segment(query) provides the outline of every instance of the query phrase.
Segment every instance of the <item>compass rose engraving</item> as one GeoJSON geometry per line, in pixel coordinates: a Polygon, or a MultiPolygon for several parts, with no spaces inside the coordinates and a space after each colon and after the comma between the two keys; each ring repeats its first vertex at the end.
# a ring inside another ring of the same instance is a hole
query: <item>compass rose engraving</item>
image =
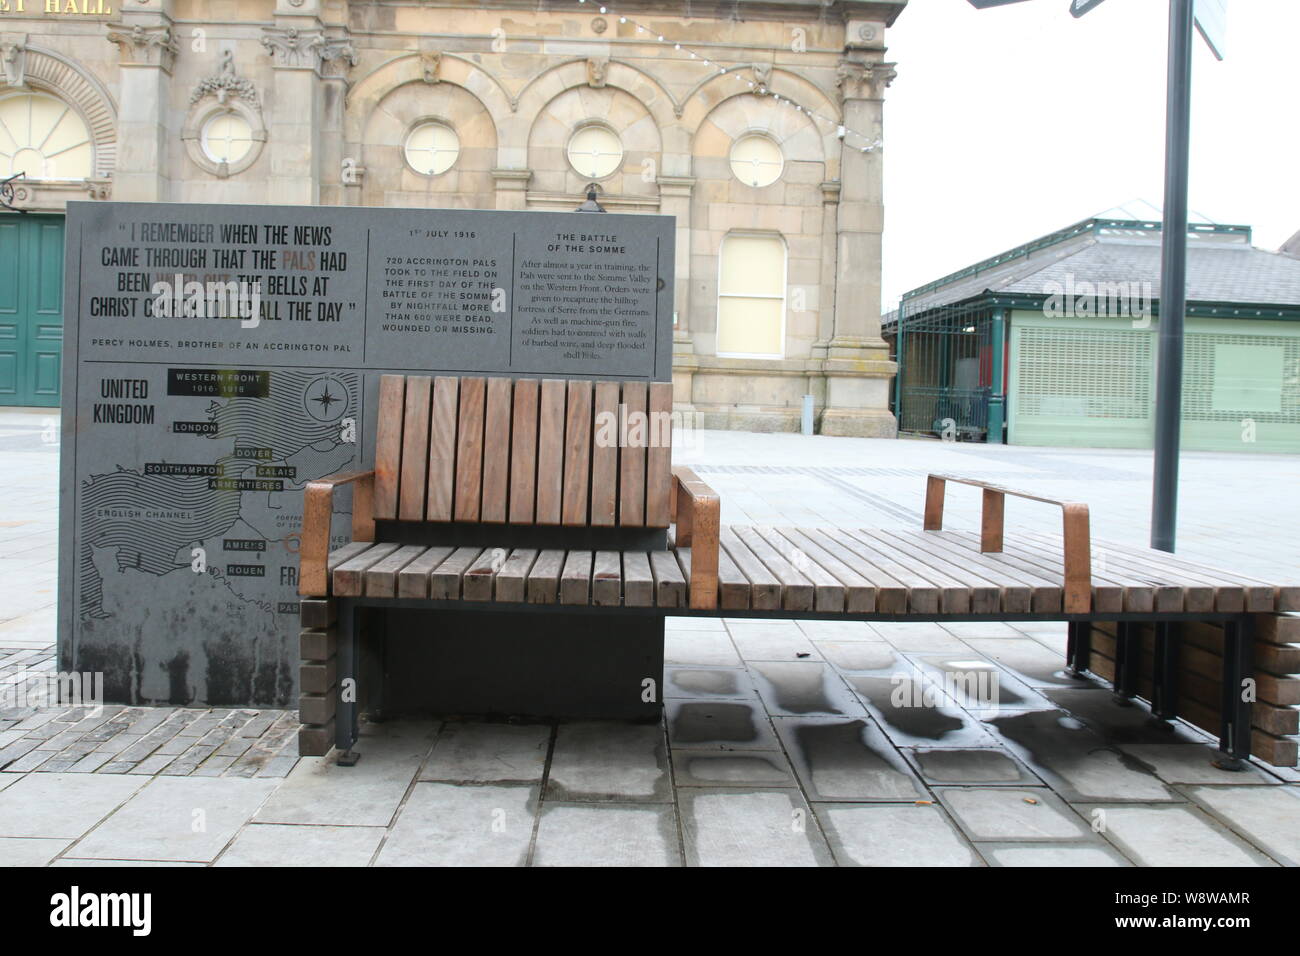
{"type": "Polygon", "coordinates": [[[311,381],[304,394],[304,405],[310,416],[318,422],[327,423],[333,422],[342,417],[348,406],[348,392],[338,380],[329,376],[323,376],[311,381]]]}

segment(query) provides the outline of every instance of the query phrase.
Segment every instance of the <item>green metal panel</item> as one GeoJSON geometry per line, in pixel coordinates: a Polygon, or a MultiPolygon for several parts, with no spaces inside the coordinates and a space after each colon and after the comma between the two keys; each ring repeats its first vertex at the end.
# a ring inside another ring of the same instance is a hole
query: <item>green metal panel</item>
{"type": "MultiPolygon", "coordinates": [[[[1008,441],[1014,444],[1067,446],[1148,448],[1152,445],[1156,322],[1145,328],[1128,318],[1056,318],[1024,310],[1013,312],[1008,392],[1008,441]]],[[[1186,324],[1181,448],[1188,451],[1300,452],[1300,325],[1284,320],[1189,318],[1186,324]]]]}
{"type": "Polygon", "coordinates": [[[30,215],[6,215],[0,218],[0,405],[58,406],[60,398],[60,375],[63,322],[62,296],[64,223],[62,217],[30,215]]]}

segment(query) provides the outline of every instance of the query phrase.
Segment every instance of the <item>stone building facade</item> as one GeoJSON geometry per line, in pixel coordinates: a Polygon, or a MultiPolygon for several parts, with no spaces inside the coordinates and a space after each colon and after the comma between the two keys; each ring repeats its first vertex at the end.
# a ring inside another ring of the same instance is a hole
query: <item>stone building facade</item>
{"type": "Polygon", "coordinates": [[[0,179],[18,171],[12,205],[56,219],[68,199],[526,209],[574,209],[592,182],[606,210],[673,215],[677,223],[674,383],[677,406],[703,427],[796,430],[803,396],[812,393],[823,434],[893,435],[887,392],[894,368],[880,334],[882,104],[895,72],[886,58],[885,35],[907,0],[624,0],[444,0],[0,0],[0,179]]]}

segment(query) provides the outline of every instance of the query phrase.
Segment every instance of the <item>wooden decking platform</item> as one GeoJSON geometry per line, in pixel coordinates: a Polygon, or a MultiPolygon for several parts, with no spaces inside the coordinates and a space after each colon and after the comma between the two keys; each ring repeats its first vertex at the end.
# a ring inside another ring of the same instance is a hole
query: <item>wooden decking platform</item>
{"type": "MultiPolygon", "coordinates": [[[[979,532],[950,531],[724,526],[721,532],[718,607],[712,612],[755,611],[890,617],[998,616],[1065,616],[1062,536],[1017,529],[999,552],[982,553],[979,532]]],[[[329,554],[332,597],[347,597],[675,609],[686,609],[691,556],[689,547],[656,552],[458,547],[355,542],[329,554]]],[[[1092,545],[1090,615],[1238,614],[1300,610],[1300,569],[1286,581],[1263,581],[1228,570],[1202,566],[1160,551],[1096,541],[1092,545]]]]}

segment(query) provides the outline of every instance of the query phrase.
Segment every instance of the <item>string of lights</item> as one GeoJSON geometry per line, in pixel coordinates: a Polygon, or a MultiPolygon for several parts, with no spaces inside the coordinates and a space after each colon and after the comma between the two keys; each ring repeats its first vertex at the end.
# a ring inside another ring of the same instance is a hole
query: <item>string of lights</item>
{"type": "Polygon", "coordinates": [[[636,28],[637,32],[654,38],[661,44],[670,45],[674,50],[687,54],[690,59],[701,62],[704,66],[716,69],[719,75],[731,75],[760,95],[769,96],[777,103],[781,103],[810,118],[835,129],[837,137],[848,142],[851,137],[863,144],[854,146],[865,154],[881,147],[880,139],[852,129],[839,122],[838,117],[829,117],[799,103],[787,96],[783,96],[743,74],[750,66],[746,64],[724,65],[685,44],[668,38],[632,17],[611,12],[609,4],[603,4],[596,0],[576,0],[579,4],[598,9],[600,13],[618,17],[620,24],[630,24],[636,28]]]}

